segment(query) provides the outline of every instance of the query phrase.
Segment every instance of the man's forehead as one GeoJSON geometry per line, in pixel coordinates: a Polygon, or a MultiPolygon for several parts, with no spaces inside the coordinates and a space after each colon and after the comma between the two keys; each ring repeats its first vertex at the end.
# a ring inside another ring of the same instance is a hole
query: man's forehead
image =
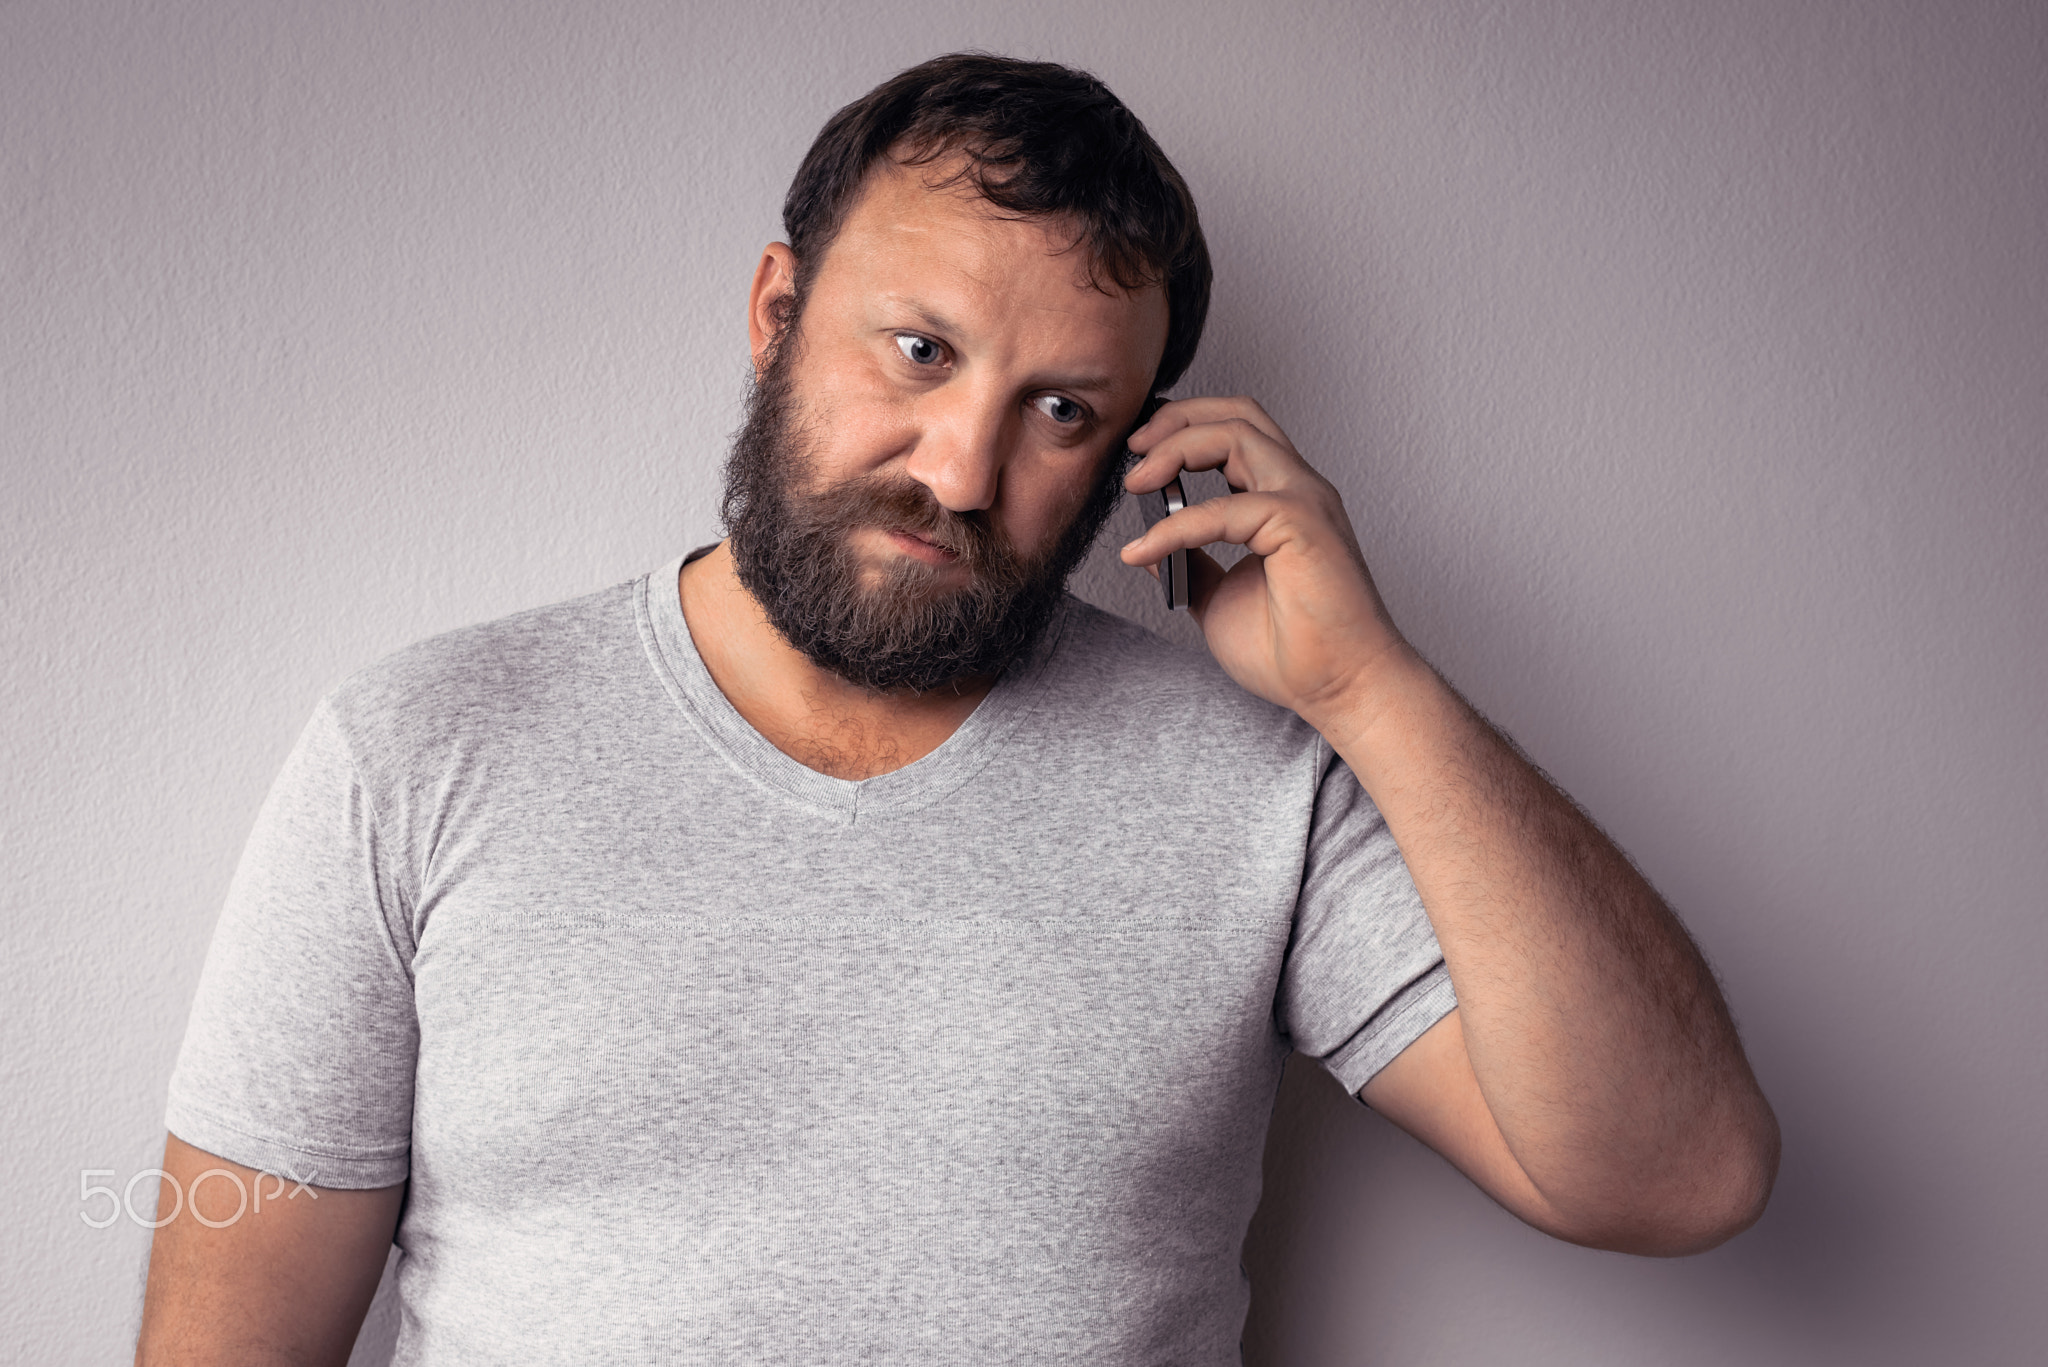
{"type": "Polygon", "coordinates": [[[895,242],[915,250],[938,246],[956,250],[1029,251],[1056,263],[1079,286],[1089,285],[1086,248],[1075,250],[1081,225],[1073,217],[1025,217],[1005,212],[977,193],[971,180],[963,175],[963,159],[954,155],[913,167],[885,156],[869,171],[840,229],[840,240],[862,237],[895,242]]]}
{"type": "Polygon", "coordinates": [[[860,275],[869,290],[914,304],[933,317],[965,325],[970,320],[952,315],[978,308],[1027,309],[1061,316],[1068,323],[1158,333],[1161,346],[1164,338],[1164,291],[1155,285],[1133,293],[1099,285],[1077,219],[1020,217],[989,203],[943,159],[926,166],[905,166],[886,157],[871,171],[828,252],[821,276],[838,269],[860,275]]]}

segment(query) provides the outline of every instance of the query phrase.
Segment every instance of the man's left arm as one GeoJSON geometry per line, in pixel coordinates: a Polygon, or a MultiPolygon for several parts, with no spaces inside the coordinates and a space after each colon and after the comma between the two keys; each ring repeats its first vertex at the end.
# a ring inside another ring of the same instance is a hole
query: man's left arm
{"type": "Polygon", "coordinates": [[[1444,955],[1460,1005],[1367,1083],[1362,1098],[1440,1152],[1520,1218],[1557,1236],[1588,1245],[1653,1255],[1694,1252],[1724,1241],[1760,1216],[1776,1170],[1779,1135],[1709,969],[1673,913],[1599,829],[1434,672],[1396,631],[1373,585],[1339,497],[1250,399],[1192,399],[1168,405],[1130,439],[1143,457],[1126,482],[1137,493],[1160,487],[1181,469],[1221,469],[1235,492],[1168,517],[1124,549],[1126,563],[1151,564],[1179,546],[1193,551],[1196,613],[1213,654],[1242,686],[1303,716],[1342,756],[1378,806],[1410,869],[1444,955]],[[1214,541],[1241,544],[1252,552],[1226,573],[1197,548],[1214,541]]]}

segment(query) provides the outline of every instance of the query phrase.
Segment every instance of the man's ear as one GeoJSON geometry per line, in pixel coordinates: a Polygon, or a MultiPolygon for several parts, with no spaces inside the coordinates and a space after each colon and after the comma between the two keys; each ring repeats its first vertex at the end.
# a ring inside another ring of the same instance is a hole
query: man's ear
{"type": "Polygon", "coordinates": [[[787,325],[795,300],[796,265],[792,250],[786,243],[774,242],[766,247],[754,275],[749,298],[748,324],[752,357],[757,376],[763,371],[769,352],[787,325]]]}

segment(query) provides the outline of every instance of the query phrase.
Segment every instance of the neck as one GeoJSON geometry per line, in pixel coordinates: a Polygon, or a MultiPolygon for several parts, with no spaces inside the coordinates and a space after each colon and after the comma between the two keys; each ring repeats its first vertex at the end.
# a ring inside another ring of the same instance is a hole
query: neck
{"type": "Polygon", "coordinates": [[[806,766],[837,778],[865,779],[903,767],[936,749],[957,729],[993,687],[993,678],[967,680],[923,694],[869,692],[816,665],[775,631],[759,604],[738,580],[727,543],[682,568],[679,590],[682,609],[694,643],[713,680],[740,715],[776,747],[806,766]]]}

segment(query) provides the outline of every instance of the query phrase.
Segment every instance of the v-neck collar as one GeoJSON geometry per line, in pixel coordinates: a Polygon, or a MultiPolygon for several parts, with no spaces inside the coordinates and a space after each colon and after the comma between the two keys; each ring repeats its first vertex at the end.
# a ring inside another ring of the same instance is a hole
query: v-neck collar
{"type": "Polygon", "coordinates": [[[1033,649],[1009,666],[972,713],[934,750],[902,768],[861,780],[841,779],[813,770],[778,749],[741,716],[714,682],[693,640],[681,606],[678,575],[687,557],[679,557],[636,583],[636,615],[649,660],[671,698],[714,749],[747,778],[839,825],[889,819],[931,805],[964,784],[992,760],[1042,688],[1070,614],[1064,598],[1033,649]]]}

